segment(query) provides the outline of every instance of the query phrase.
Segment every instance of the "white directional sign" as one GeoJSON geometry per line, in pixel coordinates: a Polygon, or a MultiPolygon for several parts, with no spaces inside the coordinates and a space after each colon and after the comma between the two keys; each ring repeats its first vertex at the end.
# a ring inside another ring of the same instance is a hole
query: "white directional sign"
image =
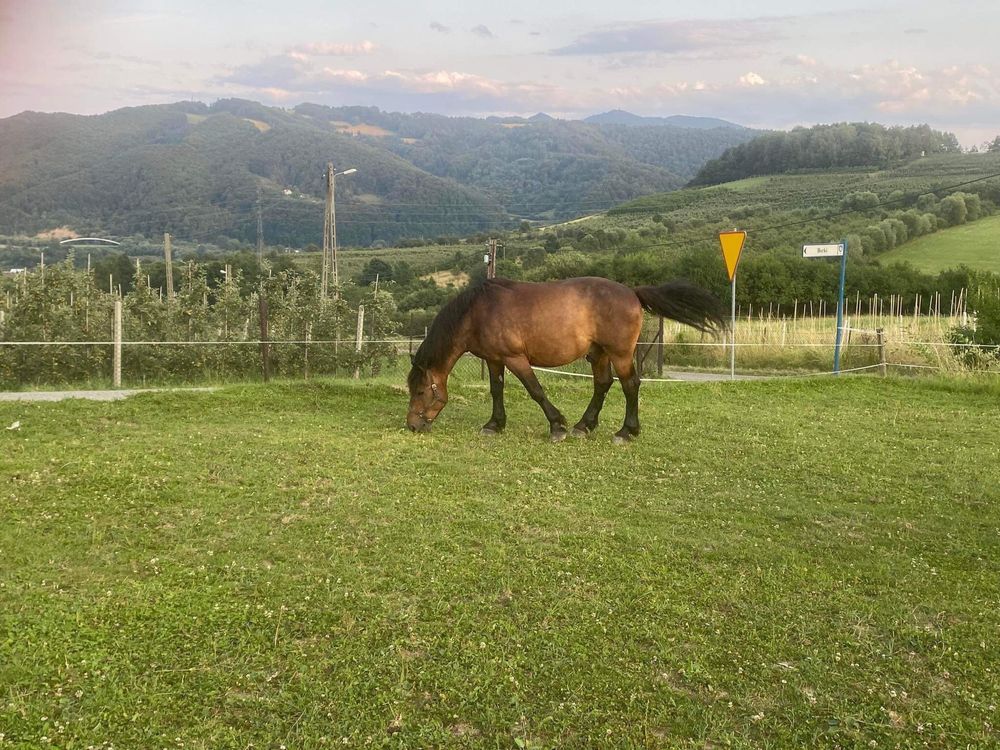
{"type": "Polygon", "coordinates": [[[802,246],[802,258],[828,257],[840,257],[844,255],[844,243],[829,243],[827,244],[808,244],[802,246]]]}

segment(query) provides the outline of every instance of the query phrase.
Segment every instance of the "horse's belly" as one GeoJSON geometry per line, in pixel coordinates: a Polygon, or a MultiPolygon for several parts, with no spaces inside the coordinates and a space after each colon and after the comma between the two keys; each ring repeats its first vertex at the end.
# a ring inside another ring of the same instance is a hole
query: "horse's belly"
{"type": "Polygon", "coordinates": [[[527,353],[530,364],[534,366],[549,367],[560,366],[584,357],[590,349],[591,341],[589,340],[569,341],[561,342],[553,346],[540,347],[536,349],[530,348],[527,353]]]}

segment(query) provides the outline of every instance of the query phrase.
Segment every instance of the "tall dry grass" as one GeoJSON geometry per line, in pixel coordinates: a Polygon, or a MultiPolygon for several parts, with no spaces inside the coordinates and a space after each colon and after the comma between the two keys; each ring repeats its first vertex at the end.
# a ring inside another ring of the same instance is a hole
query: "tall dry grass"
{"type": "MultiPolygon", "coordinates": [[[[948,371],[962,370],[948,342],[949,329],[968,321],[962,316],[895,314],[856,314],[845,317],[840,369],[868,368],[876,370],[880,362],[880,346],[877,331],[881,328],[885,362],[891,367],[911,369],[933,368],[948,371]]],[[[781,317],[759,314],[737,317],[735,331],[737,372],[819,372],[832,370],[836,332],[836,317],[781,317]]],[[[729,339],[712,339],[679,324],[666,322],[664,326],[664,368],[693,368],[711,370],[729,369],[730,348],[729,339]]],[[[651,344],[657,334],[657,321],[647,321],[638,357],[644,358],[644,372],[648,374],[656,371],[656,350],[651,344]]]]}

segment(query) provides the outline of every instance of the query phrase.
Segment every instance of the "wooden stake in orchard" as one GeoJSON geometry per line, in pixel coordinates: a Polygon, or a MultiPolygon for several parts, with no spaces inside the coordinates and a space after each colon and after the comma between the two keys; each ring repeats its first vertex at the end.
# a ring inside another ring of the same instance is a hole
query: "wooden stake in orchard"
{"type": "Polygon", "coordinates": [[[165,278],[167,296],[168,302],[172,302],[174,298],[174,291],[172,271],[172,239],[170,233],[164,233],[165,278]]]}

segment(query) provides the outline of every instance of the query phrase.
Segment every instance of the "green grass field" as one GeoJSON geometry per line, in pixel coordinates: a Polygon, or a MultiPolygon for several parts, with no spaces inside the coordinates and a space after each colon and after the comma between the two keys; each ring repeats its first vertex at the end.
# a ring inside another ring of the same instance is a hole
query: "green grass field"
{"type": "MultiPolygon", "coordinates": [[[[641,400],[644,435],[626,448],[609,444],[624,407],[616,387],[594,438],[551,446],[540,413],[519,388],[510,388],[508,433],[491,440],[475,432],[488,415],[487,390],[476,381],[459,384],[431,436],[402,431],[406,397],[392,385],[331,382],[232,387],[213,393],[153,393],[114,403],[0,404],[0,441],[0,748],[185,748],[460,747],[465,748],[996,747],[1000,685],[1000,576],[996,554],[1000,540],[1000,388],[995,381],[844,378],[742,383],[645,385],[641,400]]],[[[586,406],[588,383],[547,380],[553,400],[575,419],[586,406]]]]}
{"type": "Polygon", "coordinates": [[[933,234],[917,238],[877,257],[884,262],[906,261],[922,271],[934,273],[964,265],[976,269],[1000,273],[1000,214],[980,219],[974,222],[943,230],[933,234]]]}

